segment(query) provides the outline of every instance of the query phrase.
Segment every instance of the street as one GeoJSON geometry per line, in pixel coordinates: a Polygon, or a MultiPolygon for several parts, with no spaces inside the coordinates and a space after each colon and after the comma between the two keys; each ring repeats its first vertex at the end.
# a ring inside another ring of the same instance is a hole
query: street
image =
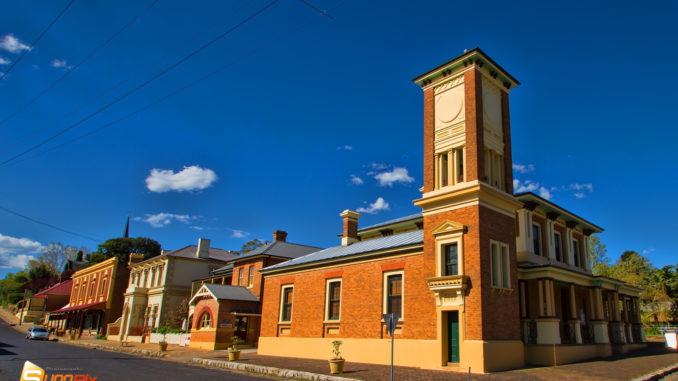
{"type": "Polygon", "coordinates": [[[161,380],[165,381],[194,379],[245,380],[267,380],[264,378],[199,367],[167,361],[137,357],[120,353],[96,350],[49,341],[31,341],[24,339],[24,334],[17,331],[11,327],[4,321],[0,320],[0,380],[7,381],[19,381],[24,364],[27,360],[46,370],[48,374],[56,373],[73,374],[87,374],[98,381],[119,380],[161,380]]]}

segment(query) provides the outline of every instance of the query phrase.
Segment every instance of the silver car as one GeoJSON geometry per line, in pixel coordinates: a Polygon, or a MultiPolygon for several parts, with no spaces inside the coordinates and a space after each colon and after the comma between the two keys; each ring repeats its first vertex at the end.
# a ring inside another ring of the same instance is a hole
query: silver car
{"type": "Polygon", "coordinates": [[[26,333],[26,339],[33,340],[33,339],[48,340],[49,338],[49,332],[45,327],[38,326],[34,327],[30,327],[26,333]]]}

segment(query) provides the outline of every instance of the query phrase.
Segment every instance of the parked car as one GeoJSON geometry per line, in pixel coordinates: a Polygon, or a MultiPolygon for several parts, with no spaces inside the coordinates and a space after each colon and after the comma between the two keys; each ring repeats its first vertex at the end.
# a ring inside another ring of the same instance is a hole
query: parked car
{"type": "Polygon", "coordinates": [[[38,326],[29,328],[26,334],[26,339],[33,340],[33,339],[48,340],[49,338],[49,332],[45,327],[38,326]]]}

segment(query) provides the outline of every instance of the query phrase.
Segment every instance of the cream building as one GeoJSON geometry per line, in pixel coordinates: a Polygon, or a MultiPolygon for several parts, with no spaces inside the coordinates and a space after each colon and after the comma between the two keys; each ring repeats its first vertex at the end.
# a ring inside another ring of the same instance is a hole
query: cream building
{"type": "Polygon", "coordinates": [[[130,264],[130,276],[129,284],[124,295],[124,303],[123,314],[119,322],[121,336],[117,337],[121,340],[142,342],[150,333],[151,328],[158,327],[169,323],[182,300],[190,298],[191,290],[191,281],[198,278],[204,278],[217,268],[222,267],[226,262],[236,257],[235,253],[221,249],[211,248],[209,239],[200,238],[198,245],[190,245],[178,250],[170,251],[165,251],[159,256],[135,263],[130,264]]]}

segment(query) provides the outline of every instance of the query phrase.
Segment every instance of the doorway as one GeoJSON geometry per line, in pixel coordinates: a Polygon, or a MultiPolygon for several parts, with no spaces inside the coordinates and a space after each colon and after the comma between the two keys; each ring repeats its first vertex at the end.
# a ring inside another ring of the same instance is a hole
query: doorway
{"type": "Polygon", "coordinates": [[[236,318],[235,332],[234,334],[241,339],[242,343],[246,343],[247,337],[247,333],[248,317],[246,316],[239,316],[237,317],[236,318]]]}
{"type": "Polygon", "coordinates": [[[447,343],[448,363],[459,363],[459,359],[460,355],[459,350],[459,315],[458,311],[451,311],[447,313],[447,343]]]}

